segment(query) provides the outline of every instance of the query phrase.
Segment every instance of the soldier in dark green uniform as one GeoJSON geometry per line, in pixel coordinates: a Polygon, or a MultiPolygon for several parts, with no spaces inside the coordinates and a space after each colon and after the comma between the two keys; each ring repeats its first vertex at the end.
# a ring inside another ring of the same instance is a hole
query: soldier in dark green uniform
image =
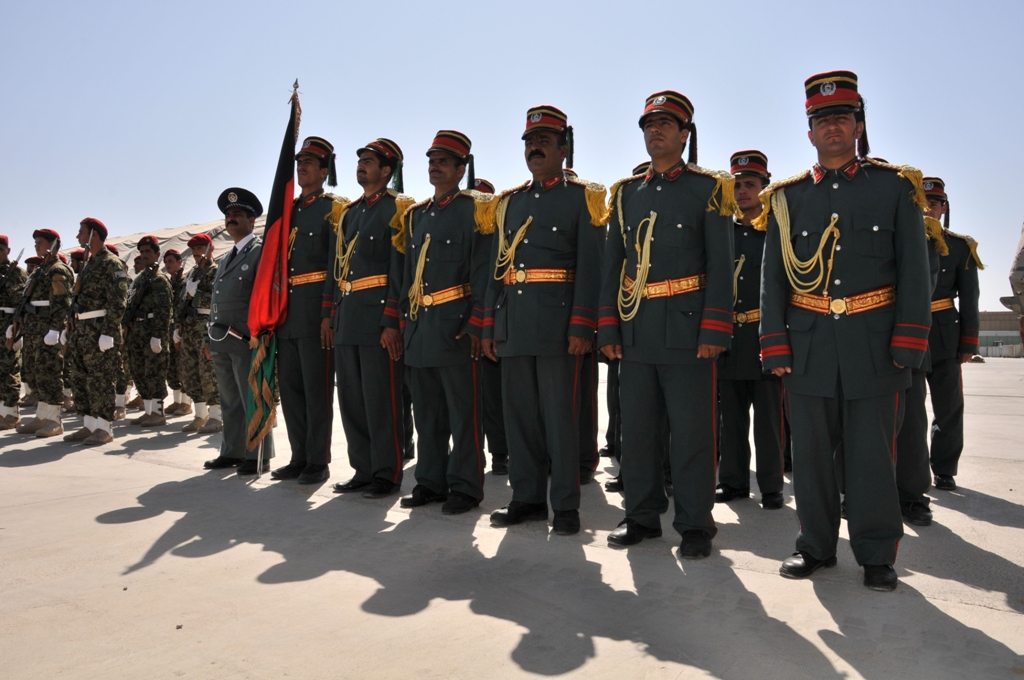
{"type": "MultiPolygon", "coordinates": [[[[166,415],[180,416],[192,413],[190,399],[183,393],[179,370],[180,340],[171,342],[168,348],[168,360],[166,381],[172,392],[172,403],[164,411],[166,415]]],[[[175,249],[169,249],[164,252],[163,260],[167,276],[171,285],[172,295],[171,327],[176,331],[180,322],[177,318],[177,303],[181,298],[185,283],[181,253],[175,249]]]]}
{"type": "MultiPolygon", "coordinates": [[[[7,348],[5,343],[0,343],[0,430],[14,429],[20,422],[19,402],[21,385],[20,377],[21,359],[21,348],[7,348]]],[[[17,262],[9,259],[9,241],[7,235],[0,235],[0,327],[5,329],[12,324],[15,311],[22,298],[27,278],[25,271],[19,267],[17,262]]]]}
{"type": "Polygon", "coordinates": [[[48,437],[63,433],[61,418],[61,406],[63,402],[63,346],[59,343],[71,304],[73,273],[57,256],[56,252],[50,252],[59,242],[60,236],[55,230],[41,229],[33,233],[37,254],[43,259],[35,276],[38,282],[33,288],[20,323],[24,334],[23,363],[31,366],[34,373],[32,386],[39,399],[35,418],[16,426],[16,432],[34,434],[39,437],[48,437]]]}
{"type": "Polygon", "coordinates": [[[405,267],[399,300],[404,340],[404,360],[409,369],[419,454],[416,470],[416,487],[400,503],[405,508],[443,501],[443,514],[459,514],[477,507],[484,496],[483,420],[478,359],[481,355],[484,297],[488,281],[490,248],[494,227],[487,204],[494,200],[493,195],[458,190],[468,165],[470,183],[473,177],[470,139],[456,130],[440,130],[427,152],[430,183],[436,188],[434,198],[413,205],[405,212],[399,244],[405,246],[405,267]],[[454,443],[449,454],[449,439],[454,443]]]}
{"type": "Polygon", "coordinates": [[[398,491],[401,486],[406,440],[402,391],[405,371],[399,327],[398,301],[401,288],[405,245],[401,238],[401,215],[415,201],[387,188],[391,179],[400,193],[402,152],[394,141],[382,137],[357,150],[356,178],[364,194],[352,202],[337,201],[329,245],[332,265],[323,292],[325,301],[333,300],[323,320],[324,337],[335,345],[339,408],[346,437],[350,465],[355,471],[354,478],[333,487],[339,493],[361,491],[366,498],[382,498],[398,491]]]}
{"type": "MultiPolygon", "coordinates": [[[[501,372],[500,363],[482,355],[478,363],[483,407],[483,424],[487,450],[491,458],[491,474],[500,476],[508,474],[508,450],[501,394],[501,372]]],[[[476,176],[474,180],[473,189],[479,193],[495,195],[495,187],[490,181],[476,176]]]]}
{"type": "Polygon", "coordinates": [[[653,164],[646,174],[625,179],[611,190],[612,219],[605,257],[597,344],[608,358],[622,360],[619,371],[622,418],[622,476],[626,517],[608,537],[611,545],[627,546],[661,534],[659,515],[665,503],[663,446],[660,431],[667,414],[670,433],[669,449],[675,511],[673,526],[681,534],[680,557],[693,560],[709,556],[716,529],[713,519],[717,422],[716,403],[716,357],[730,346],[732,330],[732,230],[729,219],[737,210],[733,193],[734,179],[730,174],[698,168],[692,103],[684,95],[668,89],[648,96],[639,124],[653,164]],[[688,164],[681,158],[689,142],[688,164]]]}
{"type": "Polygon", "coordinates": [[[563,161],[571,160],[572,130],[563,111],[548,105],[528,109],[523,154],[533,179],[497,196],[496,231],[492,248],[490,280],[485,303],[484,353],[493,360],[501,357],[504,415],[510,455],[509,472],[513,495],[511,504],[491,513],[491,525],[502,527],[548,517],[548,476],[550,471],[550,500],[554,515],[552,527],[555,534],[567,535],[579,532],[580,470],[577,418],[579,369],[583,356],[594,349],[600,276],[600,256],[606,228],[605,187],[563,173],[563,161]]]}
{"type": "Polygon", "coordinates": [[[751,227],[752,222],[763,211],[757,194],[770,182],[766,156],[761,151],[750,150],[734,153],[731,158],[731,172],[736,178],[736,198],[743,217],[734,220],[734,296],[733,305],[734,327],[731,349],[719,357],[718,384],[720,412],[720,450],[719,489],[716,493],[716,503],[749,496],[750,449],[749,440],[751,406],[753,410],[757,484],[762,495],[762,507],[766,509],[783,508],[783,461],[784,435],[781,380],[770,373],[764,374],[760,358],[759,327],[760,272],[764,249],[765,233],[751,227]]]}
{"type": "Polygon", "coordinates": [[[225,216],[225,229],[234,241],[234,246],[219,264],[212,297],[208,343],[217,377],[224,418],[224,433],[218,457],[205,462],[204,469],[236,468],[239,475],[257,474],[269,470],[269,461],[274,455],[273,435],[265,437],[262,444],[251,450],[247,449],[247,403],[252,352],[249,345],[248,311],[262,250],[262,240],[253,234],[255,219],[263,213],[261,202],[253,193],[242,188],[233,187],[223,191],[218,199],[218,206],[225,216]]]}
{"type": "Polygon", "coordinates": [[[143,402],[144,414],[131,422],[144,427],[154,427],[166,425],[163,404],[167,395],[166,368],[170,339],[170,322],[172,302],[172,290],[167,277],[158,270],[160,259],[159,242],[155,236],[144,236],[137,244],[143,270],[135,279],[133,294],[127,305],[124,324],[126,336],[124,344],[134,380],[143,402]]]}
{"type": "Polygon", "coordinates": [[[178,302],[177,318],[180,324],[181,352],[180,356],[182,381],[185,391],[195,404],[195,418],[181,429],[185,432],[212,433],[221,431],[222,425],[218,387],[215,373],[206,342],[213,283],[217,275],[212,238],[207,234],[201,233],[192,237],[187,244],[191,251],[196,264],[187,276],[182,298],[178,302]]]}
{"type": "Polygon", "coordinates": [[[301,192],[292,207],[288,265],[288,308],[286,321],[276,330],[279,380],[282,408],[287,428],[291,452],[290,463],[272,472],[272,478],[280,480],[297,479],[300,484],[313,484],[326,481],[329,477],[333,398],[331,383],[333,372],[332,346],[322,332],[321,319],[330,315],[332,301],[322,293],[329,274],[331,225],[328,219],[335,198],[323,192],[324,181],[336,186],[335,157],[332,144],[319,137],[307,137],[296,155],[297,177],[301,192]]]}
{"type": "Polygon", "coordinates": [[[977,243],[970,237],[949,231],[949,205],[943,181],[936,177],[925,178],[924,190],[928,201],[928,213],[933,219],[944,219],[944,240],[948,248],[948,254],[940,258],[938,283],[932,298],[932,325],[929,341],[932,366],[927,378],[931,396],[933,415],[930,461],[936,489],[956,490],[955,477],[963,447],[963,427],[964,405],[961,368],[978,350],[980,320],[978,271],[983,265],[977,253],[977,243]]]}
{"type": "Polygon", "coordinates": [[[762,361],[766,369],[784,377],[792,434],[794,490],[801,527],[796,544],[797,552],[783,562],[779,573],[788,578],[805,578],[821,567],[835,566],[840,520],[840,499],[835,454],[841,447],[850,543],[858,563],[864,567],[864,585],[875,590],[893,590],[898,582],[893,566],[903,529],[894,466],[900,393],[911,385],[911,368],[921,365],[930,327],[928,258],[922,208],[925,204],[919,170],[889,165],[868,157],[863,105],[854,72],[836,71],[813,76],[805,82],[809,135],[819,160],[810,171],[768,186],[760,197],[765,208],[755,225],[768,230],[762,271],[761,328],[762,361]]]}
{"type": "Polygon", "coordinates": [[[85,218],[80,224],[78,242],[88,251],[87,260],[76,282],[73,308],[74,326],[68,347],[73,365],[74,392],[77,409],[83,417],[83,428],[64,437],[65,441],[80,442],[86,445],[98,445],[113,442],[111,423],[114,419],[117,364],[115,349],[125,308],[128,287],[127,274],[122,262],[104,244],[108,231],[102,222],[94,218],[85,218]]]}

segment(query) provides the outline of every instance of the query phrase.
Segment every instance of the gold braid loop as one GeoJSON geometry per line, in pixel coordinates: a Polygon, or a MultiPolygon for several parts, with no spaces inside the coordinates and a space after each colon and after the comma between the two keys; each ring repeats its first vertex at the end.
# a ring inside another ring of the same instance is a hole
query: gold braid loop
{"type": "Polygon", "coordinates": [[[651,243],[653,239],[653,230],[657,216],[657,212],[651,211],[650,216],[641,221],[637,228],[636,235],[637,240],[636,247],[639,254],[636,279],[629,285],[626,281],[626,270],[627,262],[624,261],[621,273],[617,304],[619,313],[622,321],[631,321],[638,313],[640,301],[646,288],[650,265],[650,257],[651,243]],[[643,247],[640,246],[641,233],[646,223],[647,230],[643,237],[643,247]]]}
{"type": "Polygon", "coordinates": [[[806,261],[799,260],[794,252],[790,235],[790,220],[784,190],[780,189],[771,196],[771,205],[779,227],[783,262],[792,290],[801,293],[813,293],[824,279],[825,283],[822,294],[827,295],[829,281],[834,263],[835,250],[840,234],[836,226],[838,215],[833,215],[828,226],[824,231],[814,256],[806,261]],[[834,234],[826,273],[823,254],[827,240],[834,234]],[[802,281],[799,279],[809,277],[816,269],[818,273],[813,281],[802,281]]]}
{"type": "Polygon", "coordinates": [[[422,277],[427,254],[431,239],[429,232],[425,236],[417,262],[413,281],[408,294],[409,302],[409,317],[412,321],[416,321],[418,316],[418,311],[423,295],[423,288],[422,277]]]}
{"type": "MultiPolygon", "coordinates": [[[[533,219],[531,215],[526,221],[518,230],[510,244],[505,240],[503,227],[498,235],[499,239],[499,251],[493,276],[495,280],[502,280],[507,271],[514,269],[514,264],[515,252],[519,244],[525,236],[527,230],[533,219]]],[[[502,207],[499,207],[499,224],[503,225],[504,219],[504,211],[502,207]]]]}
{"type": "Polygon", "coordinates": [[[297,227],[292,227],[289,234],[288,243],[288,255],[290,260],[293,250],[297,235],[297,227]]]}
{"type": "Polygon", "coordinates": [[[739,275],[745,262],[745,255],[741,255],[737,262],[734,272],[733,291],[734,291],[733,302],[734,308],[738,300],[738,283],[739,275]]]}
{"type": "Polygon", "coordinates": [[[348,277],[350,266],[350,260],[353,253],[359,237],[357,232],[351,241],[346,247],[343,239],[339,238],[337,242],[338,248],[337,256],[335,260],[335,267],[334,274],[338,281],[339,290],[344,290],[344,284],[348,277]]]}

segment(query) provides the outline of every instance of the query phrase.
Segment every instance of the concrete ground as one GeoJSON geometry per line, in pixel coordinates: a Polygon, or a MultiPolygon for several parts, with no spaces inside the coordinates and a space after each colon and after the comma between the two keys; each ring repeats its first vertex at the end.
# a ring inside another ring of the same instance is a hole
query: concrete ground
{"type": "MultiPolygon", "coordinates": [[[[435,504],[412,512],[398,508],[398,496],[376,501],[332,494],[329,484],[349,478],[342,428],[335,408],[333,478],[318,489],[202,469],[202,462],[215,456],[220,436],[184,435],[180,417],[161,430],[143,432],[118,422],[115,443],[92,450],[7,432],[0,434],[0,672],[3,678],[502,678],[534,675],[609,678],[1011,678],[1024,676],[1024,360],[993,359],[965,367],[966,443],[956,493],[933,491],[935,522],[928,528],[907,527],[897,566],[901,584],[894,594],[868,591],[843,535],[838,566],[801,582],[782,579],[776,570],[792,551],[797,522],[789,486],[782,511],[763,511],[754,498],[714,508],[720,529],[711,558],[693,563],[675,557],[678,538],[665,517],[665,536],[623,551],[607,547],[606,536],[622,517],[622,500],[600,486],[614,470],[604,458],[596,482],[583,488],[583,531],[575,537],[555,537],[539,522],[500,531],[489,526],[487,514],[510,499],[506,478],[486,476],[486,499],[478,512],[447,518],[435,504]]],[[[406,470],[403,492],[413,488],[413,462],[406,470]]],[[[288,448],[283,426],[275,432],[279,451],[288,448]]]]}

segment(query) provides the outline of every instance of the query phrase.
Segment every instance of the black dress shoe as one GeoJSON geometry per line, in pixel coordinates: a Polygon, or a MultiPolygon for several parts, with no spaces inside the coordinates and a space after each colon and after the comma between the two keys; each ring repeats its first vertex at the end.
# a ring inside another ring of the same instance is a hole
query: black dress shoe
{"type": "Polygon", "coordinates": [[[594,475],[594,471],[590,469],[581,467],[579,473],[579,482],[581,486],[586,485],[593,481],[594,475]]]}
{"type": "Polygon", "coordinates": [[[398,490],[397,485],[392,484],[382,479],[374,479],[366,488],[363,492],[362,497],[370,499],[377,499],[386,497],[391,495],[398,490]]]}
{"type": "Polygon", "coordinates": [[[836,556],[823,560],[819,560],[805,552],[797,552],[785,559],[780,568],[779,572],[783,577],[793,579],[799,579],[808,577],[820,568],[828,568],[836,566],[837,560],[836,556]]]}
{"type": "Polygon", "coordinates": [[[573,535],[579,533],[581,526],[578,510],[571,510],[559,511],[555,510],[552,525],[553,533],[557,535],[573,535]]]}
{"type": "Polygon", "coordinates": [[[929,526],[932,522],[933,514],[926,504],[918,502],[910,502],[908,503],[901,503],[901,511],[904,518],[908,523],[917,526],[929,526]]]}
{"type": "Polygon", "coordinates": [[[608,446],[605,446],[599,449],[599,457],[612,457],[613,455],[612,449],[608,446]]]}
{"type": "Polygon", "coordinates": [[[747,498],[751,495],[749,489],[735,489],[725,484],[719,484],[715,496],[715,502],[717,503],[728,502],[734,499],[741,498],[747,498]]]}
{"type": "Polygon", "coordinates": [[[507,456],[492,456],[491,471],[493,475],[501,476],[508,475],[508,460],[507,456]]]}
{"type": "Polygon", "coordinates": [[[400,502],[400,506],[404,508],[409,508],[418,507],[432,503],[446,501],[445,495],[437,493],[422,485],[416,485],[413,489],[411,494],[401,498],[400,502]]]}
{"type": "Polygon", "coordinates": [[[782,492],[773,492],[769,493],[763,494],[761,503],[763,509],[781,509],[784,505],[784,500],[782,492]]]}
{"type": "Polygon", "coordinates": [[[621,493],[623,490],[623,486],[621,476],[617,476],[604,483],[604,490],[607,492],[616,492],[621,493]]]}
{"type": "Polygon", "coordinates": [[[279,480],[286,480],[297,479],[302,473],[305,467],[305,463],[298,463],[292,462],[285,466],[274,470],[271,474],[272,479],[279,480]]]}
{"type": "Polygon", "coordinates": [[[692,560],[706,558],[711,554],[712,546],[711,539],[707,532],[700,530],[689,530],[682,533],[682,539],[679,550],[679,556],[683,559],[692,560]]]}
{"type": "Polygon", "coordinates": [[[942,475],[936,474],[934,480],[934,485],[935,489],[951,491],[958,489],[954,479],[952,475],[942,475]]]}
{"type": "Polygon", "coordinates": [[[220,469],[240,466],[244,461],[244,459],[236,458],[231,458],[222,456],[218,456],[217,458],[204,462],[204,469],[220,469]]]}
{"type": "Polygon", "coordinates": [[[608,541],[609,545],[626,546],[638,544],[645,538],[654,538],[662,536],[662,532],[660,526],[656,528],[647,527],[629,518],[627,518],[619,523],[618,527],[609,534],[608,541]]]}
{"type": "Polygon", "coordinates": [[[465,513],[479,506],[479,500],[461,492],[453,491],[442,506],[442,513],[446,515],[452,515],[465,513]]]}
{"type": "MultiPolygon", "coordinates": [[[[249,459],[251,460],[246,460],[237,467],[236,474],[240,476],[253,475],[257,474],[258,465],[256,460],[249,459]]],[[[264,460],[262,464],[262,472],[267,472],[270,468],[270,460],[264,460]]]]}
{"type": "Polygon", "coordinates": [[[527,521],[546,521],[548,517],[548,509],[545,503],[534,504],[517,501],[511,501],[508,505],[491,513],[490,520],[493,526],[503,527],[517,524],[527,521]]]}
{"type": "Polygon", "coordinates": [[[326,482],[330,476],[329,466],[325,464],[307,464],[298,478],[298,484],[302,485],[315,484],[326,482]]]}
{"type": "Polygon", "coordinates": [[[369,486],[370,482],[359,480],[356,477],[347,482],[341,483],[336,483],[333,487],[334,493],[344,493],[359,490],[369,486]]]}
{"type": "Polygon", "coordinates": [[[841,519],[848,519],[847,515],[847,511],[845,498],[842,498],[840,506],[840,513],[841,519]]]}
{"type": "Polygon", "coordinates": [[[793,464],[791,458],[786,458],[784,461],[784,473],[791,473],[793,469],[793,464]]]}
{"type": "Polygon", "coordinates": [[[864,565],[864,585],[870,589],[878,591],[888,592],[896,590],[898,582],[898,578],[894,568],[890,565],[864,565]]]}

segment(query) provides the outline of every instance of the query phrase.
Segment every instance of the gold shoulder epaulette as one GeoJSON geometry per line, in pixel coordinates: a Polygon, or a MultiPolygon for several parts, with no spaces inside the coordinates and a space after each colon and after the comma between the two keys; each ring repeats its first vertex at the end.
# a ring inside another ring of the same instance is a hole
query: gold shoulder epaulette
{"type": "Polygon", "coordinates": [[[608,223],[610,214],[607,208],[607,203],[606,199],[607,191],[604,185],[594,182],[584,180],[566,173],[565,179],[569,183],[584,187],[585,191],[585,198],[592,226],[603,227],[608,223]]]}
{"type": "Polygon", "coordinates": [[[687,170],[694,173],[710,177],[716,180],[716,184],[708,201],[707,212],[712,212],[717,209],[722,216],[735,216],[742,219],[742,213],[735,199],[735,177],[728,172],[707,169],[688,162],[687,170]]]}
{"type": "Polygon", "coordinates": [[[941,223],[937,220],[926,215],[924,218],[924,222],[926,229],[926,236],[934,242],[936,251],[940,256],[947,256],[949,253],[948,245],[945,240],[941,223]]]}
{"type": "Polygon", "coordinates": [[[334,229],[335,234],[339,233],[340,227],[345,215],[352,203],[348,198],[331,195],[333,201],[331,211],[329,214],[328,219],[334,229]]]}
{"type": "Polygon", "coordinates": [[[332,193],[328,192],[324,192],[321,196],[321,198],[326,198],[336,202],[341,201],[346,203],[350,202],[348,198],[332,193]]]}
{"type": "Polygon", "coordinates": [[[501,231],[504,226],[505,213],[507,209],[509,198],[515,193],[529,188],[532,184],[532,180],[528,180],[522,184],[505,190],[497,194],[494,199],[495,209],[495,228],[501,231]]]}
{"type": "Polygon", "coordinates": [[[969,247],[972,257],[976,263],[979,270],[983,270],[984,266],[977,252],[978,244],[972,237],[947,230],[944,231],[946,236],[952,236],[964,240],[969,247]]]}
{"type": "Polygon", "coordinates": [[[810,177],[811,173],[810,168],[793,176],[771,183],[760,192],[759,197],[762,207],[762,211],[760,215],[753,220],[752,224],[754,228],[760,231],[766,231],[771,207],[771,197],[778,189],[795,184],[810,177]]]}
{"type": "Polygon", "coordinates": [[[624,218],[622,208],[621,193],[621,189],[624,185],[636,180],[646,178],[646,173],[623,178],[617,181],[611,186],[608,195],[608,203],[606,209],[610,218],[612,214],[616,214],[619,220],[621,229],[624,224],[624,218]]]}
{"type": "Polygon", "coordinates": [[[923,174],[921,170],[908,165],[895,165],[870,157],[866,157],[861,161],[872,165],[897,172],[900,177],[908,180],[912,184],[913,190],[912,196],[914,203],[924,210],[928,210],[928,205],[923,186],[923,174]]]}
{"type": "Polygon", "coordinates": [[[498,202],[496,195],[472,190],[465,190],[460,193],[471,198],[474,200],[474,216],[476,224],[476,230],[482,234],[492,234],[495,229],[496,214],[498,202]]]}
{"type": "Polygon", "coordinates": [[[395,231],[392,237],[392,243],[399,252],[404,254],[406,247],[406,231],[403,227],[402,219],[406,211],[417,202],[413,197],[395,192],[391,189],[387,189],[387,193],[394,197],[396,210],[388,225],[395,231]]]}

